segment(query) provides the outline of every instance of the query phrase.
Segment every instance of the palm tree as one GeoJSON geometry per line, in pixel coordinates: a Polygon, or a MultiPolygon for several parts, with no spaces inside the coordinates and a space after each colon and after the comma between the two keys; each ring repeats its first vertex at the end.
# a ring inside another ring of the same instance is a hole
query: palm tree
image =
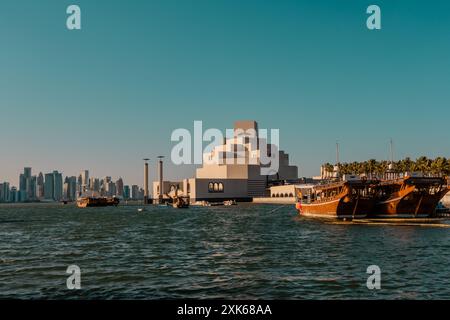
{"type": "Polygon", "coordinates": [[[422,172],[422,174],[426,175],[430,172],[431,168],[431,161],[425,156],[420,156],[416,161],[415,167],[418,171],[422,172]]]}
{"type": "Polygon", "coordinates": [[[442,158],[446,161],[443,163],[442,172],[443,174],[448,177],[450,174],[450,159],[442,158]]]}
{"type": "Polygon", "coordinates": [[[357,175],[361,174],[361,167],[360,163],[359,163],[355,161],[356,162],[351,163],[350,166],[352,173],[357,175]]]}
{"type": "Polygon", "coordinates": [[[367,176],[369,175],[369,166],[368,161],[365,161],[361,163],[361,169],[363,173],[367,176]]]}
{"type": "MultiPolygon", "coordinates": [[[[425,156],[421,156],[415,161],[413,161],[408,157],[393,163],[394,167],[394,172],[398,174],[415,171],[419,171],[425,175],[450,176],[450,159],[443,157],[438,157],[434,160],[430,159],[425,156]]],[[[366,174],[371,180],[374,176],[381,177],[386,177],[385,175],[388,171],[390,161],[378,161],[374,159],[372,159],[363,162],[339,163],[338,167],[340,174],[354,174],[359,175],[366,174]]],[[[323,170],[330,175],[334,173],[334,165],[327,163],[323,165],[323,170]]]]}
{"type": "Polygon", "coordinates": [[[338,166],[340,175],[341,174],[349,174],[350,172],[349,164],[347,163],[339,163],[338,166]]]}
{"type": "Polygon", "coordinates": [[[369,172],[368,173],[370,174],[370,178],[373,178],[373,173],[375,172],[377,165],[377,161],[374,159],[370,159],[367,163],[367,168],[369,172]]]}
{"type": "Polygon", "coordinates": [[[323,165],[323,168],[326,173],[325,176],[329,177],[330,175],[331,177],[334,171],[334,166],[332,164],[328,163],[327,163],[323,165]]]}
{"type": "Polygon", "coordinates": [[[436,159],[432,160],[431,165],[431,173],[435,175],[442,176],[444,169],[445,165],[447,162],[447,160],[445,158],[441,157],[437,157],[436,159]]]}
{"type": "Polygon", "coordinates": [[[404,171],[403,173],[413,171],[415,163],[408,157],[403,160],[402,159],[404,171]]]}
{"type": "Polygon", "coordinates": [[[378,162],[376,166],[375,171],[378,177],[385,175],[388,170],[389,164],[387,161],[380,161],[382,162],[378,162]]]}
{"type": "Polygon", "coordinates": [[[407,171],[405,163],[405,160],[398,160],[394,165],[394,169],[396,174],[402,174],[406,172],[407,171]]]}

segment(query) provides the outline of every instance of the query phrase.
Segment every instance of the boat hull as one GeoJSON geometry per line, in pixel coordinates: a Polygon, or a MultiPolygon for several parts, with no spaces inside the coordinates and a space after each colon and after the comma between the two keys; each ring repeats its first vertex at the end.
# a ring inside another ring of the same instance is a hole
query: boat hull
{"type": "Polygon", "coordinates": [[[374,211],[370,217],[389,217],[396,218],[400,217],[405,218],[409,217],[413,218],[418,217],[432,217],[436,215],[436,210],[438,205],[441,200],[449,190],[444,179],[440,178],[418,178],[412,179],[408,177],[400,181],[386,182],[380,186],[382,191],[381,194],[386,193],[386,189],[383,193],[383,188],[387,188],[391,191],[396,188],[399,190],[391,193],[389,197],[377,200],[374,211]],[[436,188],[433,192],[430,190],[436,188]]]}
{"type": "Polygon", "coordinates": [[[301,206],[297,206],[300,216],[329,218],[346,219],[351,219],[366,218],[373,209],[374,203],[374,199],[358,199],[346,197],[322,203],[306,204],[301,204],[301,206]]]}
{"type": "MultiPolygon", "coordinates": [[[[404,199],[410,195],[414,191],[415,187],[413,186],[408,186],[407,188],[396,191],[391,193],[388,191],[388,197],[381,197],[381,199],[377,198],[376,203],[374,207],[374,211],[370,215],[371,217],[384,216],[394,216],[399,214],[404,209],[405,203],[404,199]]],[[[387,185],[386,186],[382,186],[379,188],[389,188],[392,186],[387,185]]],[[[401,188],[401,186],[398,187],[401,188]]]]}
{"type": "Polygon", "coordinates": [[[81,208],[92,207],[100,207],[115,206],[119,205],[120,201],[118,198],[82,198],[77,200],[77,207],[81,208]]]}

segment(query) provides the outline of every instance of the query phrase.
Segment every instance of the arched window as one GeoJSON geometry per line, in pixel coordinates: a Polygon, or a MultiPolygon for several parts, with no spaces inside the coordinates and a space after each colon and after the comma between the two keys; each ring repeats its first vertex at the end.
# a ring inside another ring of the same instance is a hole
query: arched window
{"type": "Polygon", "coordinates": [[[214,188],[214,185],[211,181],[208,185],[208,191],[211,192],[212,192],[214,188]]]}
{"type": "Polygon", "coordinates": [[[219,190],[219,186],[217,182],[215,183],[214,184],[214,192],[218,192],[219,190]]]}
{"type": "Polygon", "coordinates": [[[288,194],[286,192],[284,196],[287,197],[288,197],[288,194]]]}
{"type": "Polygon", "coordinates": [[[224,190],[224,188],[223,183],[220,182],[218,187],[218,191],[221,192],[225,191],[224,190]]]}
{"type": "Polygon", "coordinates": [[[272,197],[276,197],[276,194],[272,194],[272,197]]]}
{"type": "Polygon", "coordinates": [[[294,197],[293,193],[291,193],[290,192],[289,197],[294,197]]]}
{"type": "Polygon", "coordinates": [[[284,196],[281,192],[280,197],[284,197],[284,196]]]}

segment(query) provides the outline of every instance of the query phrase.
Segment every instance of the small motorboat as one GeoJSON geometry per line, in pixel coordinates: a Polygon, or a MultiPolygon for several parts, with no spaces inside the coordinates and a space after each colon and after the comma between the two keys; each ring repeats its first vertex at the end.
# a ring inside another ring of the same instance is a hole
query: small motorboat
{"type": "Polygon", "coordinates": [[[237,205],[236,201],[234,200],[227,200],[222,203],[226,206],[230,206],[237,205]]]}
{"type": "Polygon", "coordinates": [[[199,204],[202,206],[207,207],[212,206],[210,205],[212,204],[207,201],[203,201],[199,204]]]}

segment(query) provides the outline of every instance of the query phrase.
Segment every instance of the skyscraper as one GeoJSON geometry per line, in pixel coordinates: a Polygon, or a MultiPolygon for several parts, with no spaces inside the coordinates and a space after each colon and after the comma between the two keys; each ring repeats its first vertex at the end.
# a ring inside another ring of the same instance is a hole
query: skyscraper
{"type": "Polygon", "coordinates": [[[100,180],[97,178],[92,178],[94,177],[90,178],[90,184],[89,182],[90,188],[90,190],[96,193],[100,192],[100,180]]]}
{"type": "Polygon", "coordinates": [[[25,167],[24,169],[24,173],[20,175],[19,180],[19,193],[20,201],[24,202],[25,201],[32,201],[36,199],[36,176],[32,177],[32,168],[30,167],[25,167]]]}
{"type": "Polygon", "coordinates": [[[63,196],[63,181],[62,174],[57,171],[55,171],[53,172],[54,180],[54,198],[52,198],[56,201],[58,201],[62,200],[63,196]]]}
{"type": "Polygon", "coordinates": [[[82,175],[80,174],[77,179],[77,194],[78,196],[82,196],[83,192],[82,181],[82,175]]]}
{"type": "Polygon", "coordinates": [[[31,176],[31,177],[27,179],[27,188],[28,198],[31,202],[32,201],[36,200],[37,191],[36,189],[37,177],[35,176],[31,176]]]}
{"type": "Polygon", "coordinates": [[[101,188],[101,192],[103,196],[110,196],[110,189],[111,189],[110,185],[111,181],[111,177],[108,176],[103,179],[102,180],[101,188]]]}
{"type": "Polygon", "coordinates": [[[10,191],[10,202],[13,202],[14,203],[19,201],[19,193],[16,187],[12,187],[10,191]]]}
{"type": "Polygon", "coordinates": [[[110,181],[107,185],[107,188],[106,192],[107,196],[115,196],[116,194],[116,184],[114,182],[110,181]]]}
{"type": "Polygon", "coordinates": [[[86,193],[89,189],[89,171],[87,170],[83,170],[81,173],[81,179],[82,193],[86,193]]]}
{"type": "Polygon", "coordinates": [[[77,198],[77,178],[74,176],[70,177],[66,177],[65,180],[63,190],[63,199],[70,201],[75,201],[77,198]]]}
{"type": "Polygon", "coordinates": [[[26,180],[27,180],[25,174],[20,174],[19,179],[19,201],[25,201],[27,200],[27,196],[26,185],[27,185],[26,180]]]}
{"type": "Polygon", "coordinates": [[[8,182],[5,182],[0,184],[0,202],[10,202],[10,186],[8,182]]]}
{"type": "Polygon", "coordinates": [[[63,199],[63,185],[62,174],[55,170],[51,173],[45,174],[44,193],[45,199],[50,200],[59,201],[63,199]]]}
{"type": "Polygon", "coordinates": [[[54,188],[54,180],[53,173],[47,173],[46,175],[45,173],[44,192],[44,198],[48,200],[53,200],[54,188]]]}
{"type": "Polygon", "coordinates": [[[130,187],[127,185],[125,185],[123,189],[123,198],[126,200],[130,199],[130,187]]]}
{"type": "Polygon", "coordinates": [[[71,176],[68,181],[69,185],[69,193],[68,191],[69,200],[74,201],[77,199],[77,179],[75,176],[71,176]]]}
{"type": "Polygon", "coordinates": [[[40,172],[37,178],[37,185],[36,189],[37,189],[36,195],[38,199],[40,199],[44,198],[44,177],[42,173],[43,172],[40,172]]]}
{"type": "Polygon", "coordinates": [[[124,186],[122,178],[119,178],[116,182],[116,191],[115,195],[122,197],[123,196],[123,192],[124,186]]]}
{"type": "Polygon", "coordinates": [[[134,200],[140,200],[140,196],[139,187],[136,185],[132,185],[131,190],[131,198],[134,200]]]}
{"type": "Polygon", "coordinates": [[[30,167],[25,167],[24,170],[24,176],[27,178],[31,178],[32,172],[32,168],[30,167]]]}

